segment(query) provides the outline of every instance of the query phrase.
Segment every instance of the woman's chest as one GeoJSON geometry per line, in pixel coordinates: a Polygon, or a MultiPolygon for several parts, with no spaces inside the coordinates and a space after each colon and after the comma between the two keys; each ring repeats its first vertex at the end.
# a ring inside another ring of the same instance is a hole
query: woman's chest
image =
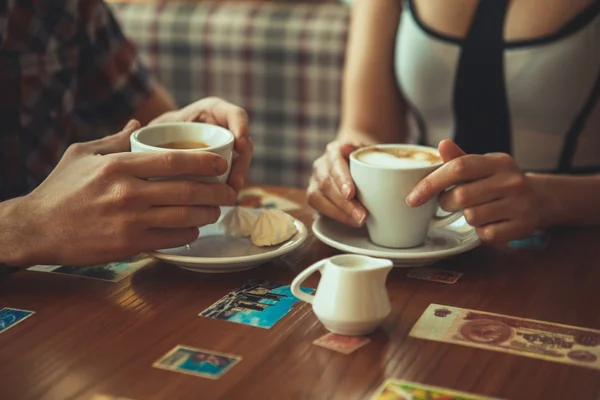
{"type": "Polygon", "coordinates": [[[518,41],[535,39],[554,33],[579,14],[583,12],[597,0],[506,0],[455,0],[451,1],[439,0],[411,0],[413,10],[419,19],[428,27],[434,31],[456,38],[462,38],[466,37],[476,15],[480,2],[491,1],[508,2],[504,26],[504,37],[506,41],[518,41]]]}

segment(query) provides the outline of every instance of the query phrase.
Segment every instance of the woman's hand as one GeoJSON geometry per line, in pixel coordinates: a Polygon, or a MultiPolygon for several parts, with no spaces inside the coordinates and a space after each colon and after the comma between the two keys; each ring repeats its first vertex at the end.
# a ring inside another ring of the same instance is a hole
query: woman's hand
{"type": "Polygon", "coordinates": [[[466,221],[475,228],[478,235],[484,242],[504,243],[530,235],[540,224],[540,201],[528,178],[522,173],[511,156],[501,153],[493,153],[482,155],[466,155],[452,140],[443,140],[438,148],[444,164],[417,184],[406,200],[409,205],[415,207],[421,205],[453,185],[457,186],[442,194],[440,198],[440,206],[446,211],[451,212],[463,210],[466,221]]]}
{"type": "Polygon", "coordinates": [[[348,225],[356,227],[361,226],[366,219],[367,211],[355,198],[356,192],[355,186],[349,172],[349,154],[357,148],[355,146],[334,141],[328,145],[325,153],[313,163],[313,172],[307,192],[307,199],[310,206],[320,213],[348,225]]]}
{"type": "Polygon", "coordinates": [[[166,113],[155,119],[150,124],[173,122],[191,122],[195,121],[218,125],[231,130],[235,137],[234,149],[236,153],[233,163],[228,181],[229,185],[237,191],[243,187],[249,168],[253,152],[253,144],[250,138],[248,128],[248,114],[241,108],[216,97],[211,97],[202,99],[179,110],[166,113]]]}

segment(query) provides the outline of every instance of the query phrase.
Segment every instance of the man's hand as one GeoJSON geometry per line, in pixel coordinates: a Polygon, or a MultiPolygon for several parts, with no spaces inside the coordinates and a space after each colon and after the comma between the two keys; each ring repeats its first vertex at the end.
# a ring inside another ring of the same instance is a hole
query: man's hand
{"type": "Polygon", "coordinates": [[[129,153],[129,135],[140,126],[132,120],[122,132],[96,141],[72,145],[47,179],[30,194],[13,202],[12,224],[13,238],[18,238],[18,243],[7,243],[18,256],[0,261],[13,262],[19,265],[50,264],[86,265],[116,260],[150,250],[182,246],[196,239],[199,226],[216,222],[220,214],[219,205],[235,205],[236,193],[229,185],[178,180],[151,180],[147,178],[189,175],[204,176],[219,176],[227,170],[227,161],[211,152],[129,153]]]}
{"type": "Polygon", "coordinates": [[[248,130],[248,117],[246,112],[241,108],[215,97],[210,97],[198,101],[187,106],[183,109],[166,113],[155,119],[150,124],[173,122],[190,122],[195,121],[218,125],[231,130],[235,137],[234,149],[237,154],[234,159],[228,182],[233,188],[237,191],[243,187],[249,168],[253,151],[253,144],[250,138],[248,130]]]}

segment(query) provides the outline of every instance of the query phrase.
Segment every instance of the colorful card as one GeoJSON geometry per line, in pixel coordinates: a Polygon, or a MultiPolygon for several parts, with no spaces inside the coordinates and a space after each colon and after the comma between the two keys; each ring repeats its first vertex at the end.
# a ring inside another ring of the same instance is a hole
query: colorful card
{"type": "Polygon", "coordinates": [[[548,245],[549,241],[549,237],[546,233],[542,232],[536,232],[529,237],[520,240],[516,240],[509,242],[509,246],[515,248],[521,248],[537,250],[544,250],[548,245]]]}
{"type": "Polygon", "coordinates": [[[117,397],[108,395],[100,394],[95,394],[89,399],[92,400],[131,400],[131,399],[123,397],[117,397]]]}
{"type": "Polygon", "coordinates": [[[138,270],[154,262],[152,258],[140,255],[116,262],[112,262],[104,264],[78,267],[79,266],[41,265],[37,265],[27,269],[33,271],[54,273],[113,282],[118,282],[131,275],[138,270]]]}
{"type": "Polygon", "coordinates": [[[407,277],[424,280],[449,284],[455,284],[458,280],[463,274],[459,272],[447,270],[438,269],[429,267],[417,267],[419,268],[414,268],[408,273],[407,277]]]}
{"type": "MultiPolygon", "coordinates": [[[[210,318],[217,319],[221,319],[262,328],[270,328],[286,315],[299,300],[293,296],[288,285],[263,281],[252,280],[240,288],[231,292],[203,311],[198,315],[210,318]]],[[[304,293],[312,293],[315,289],[301,288],[304,293]]]]}
{"type": "Polygon", "coordinates": [[[447,306],[431,304],[417,322],[409,335],[413,337],[456,344],[496,351],[596,369],[600,369],[600,331],[584,328],[514,317],[447,306]]]}
{"type": "Polygon", "coordinates": [[[401,380],[387,379],[384,383],[371,398],[371,400],[430,400],[434,399],[439,400],[494,400],[493,398],[480,396],[463,392],[411,382],[401,380]]]}
{"type": "Polygon", "coordinates": [[[328,333],[313,342],[313,344],[348,355],[349,354],[371,342],[369,338],[357,336],[345,336],[332,333],[328,333]]]}
{"type": "Polygon", "coordinates": [[[34,314],[36,312],[30,311],[11,308],[4,308],[0,310],[0,333],[2,333],[34,314]]]}
{"type": "Polygon", "coordinates": [[[241,357],[233,355],[221,353],[178,345],[159,360],[153,364],[153,367],[217,380],[222,376],[241,360],[241,357]]]}
{"type": "Polygon", "coordinates": [[[242,207],[268,209],[278,209],[284,211],[290,211],[300,209],[300,205],[285,198],[268,192],[262,189],[256,188],[249,188],[247,189],[242,189],[238,196],[237,205],[242,207]]]}

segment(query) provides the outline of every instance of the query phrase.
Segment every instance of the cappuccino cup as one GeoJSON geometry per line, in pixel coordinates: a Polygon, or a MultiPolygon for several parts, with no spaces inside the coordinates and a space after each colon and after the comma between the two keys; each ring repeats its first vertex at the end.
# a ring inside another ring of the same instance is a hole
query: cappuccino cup
{"type": "Polygon", "coordinates": [[[418,207],[411,207],[406,204],[406,198],[419,181],[442,165],[442,159],[435,148],[415,145],[392,144],[365,147],[354,151],[350,156],[350,173],[356,186],[358,199],[365,207],[369,214],[366,221],[366,225],[370,239],[376,245],[392,248],[407,248],[419,246],[425,241],[429,229],[449,225],[463,215],[459,212],[442,217],[435,216],[439,206],[437,197],[418,207]]]}
{"type": "Polygon", "coordinates": [[[167,152],[171,151],[180,152],[193,152],[204,151],[218,154],[227,161],[228,169],[224,174],[217,177],[200,177],[196,176],[184,177],[178,179],[191,179],[204,182],[223,183],[227,181],[230,172],[235,138],[232,132],[220,126],[196,122],[182,122],[178,123],[168,123],[152,125],[141,128],[134,132],[130,138],[131,152],[167,152]]]}

